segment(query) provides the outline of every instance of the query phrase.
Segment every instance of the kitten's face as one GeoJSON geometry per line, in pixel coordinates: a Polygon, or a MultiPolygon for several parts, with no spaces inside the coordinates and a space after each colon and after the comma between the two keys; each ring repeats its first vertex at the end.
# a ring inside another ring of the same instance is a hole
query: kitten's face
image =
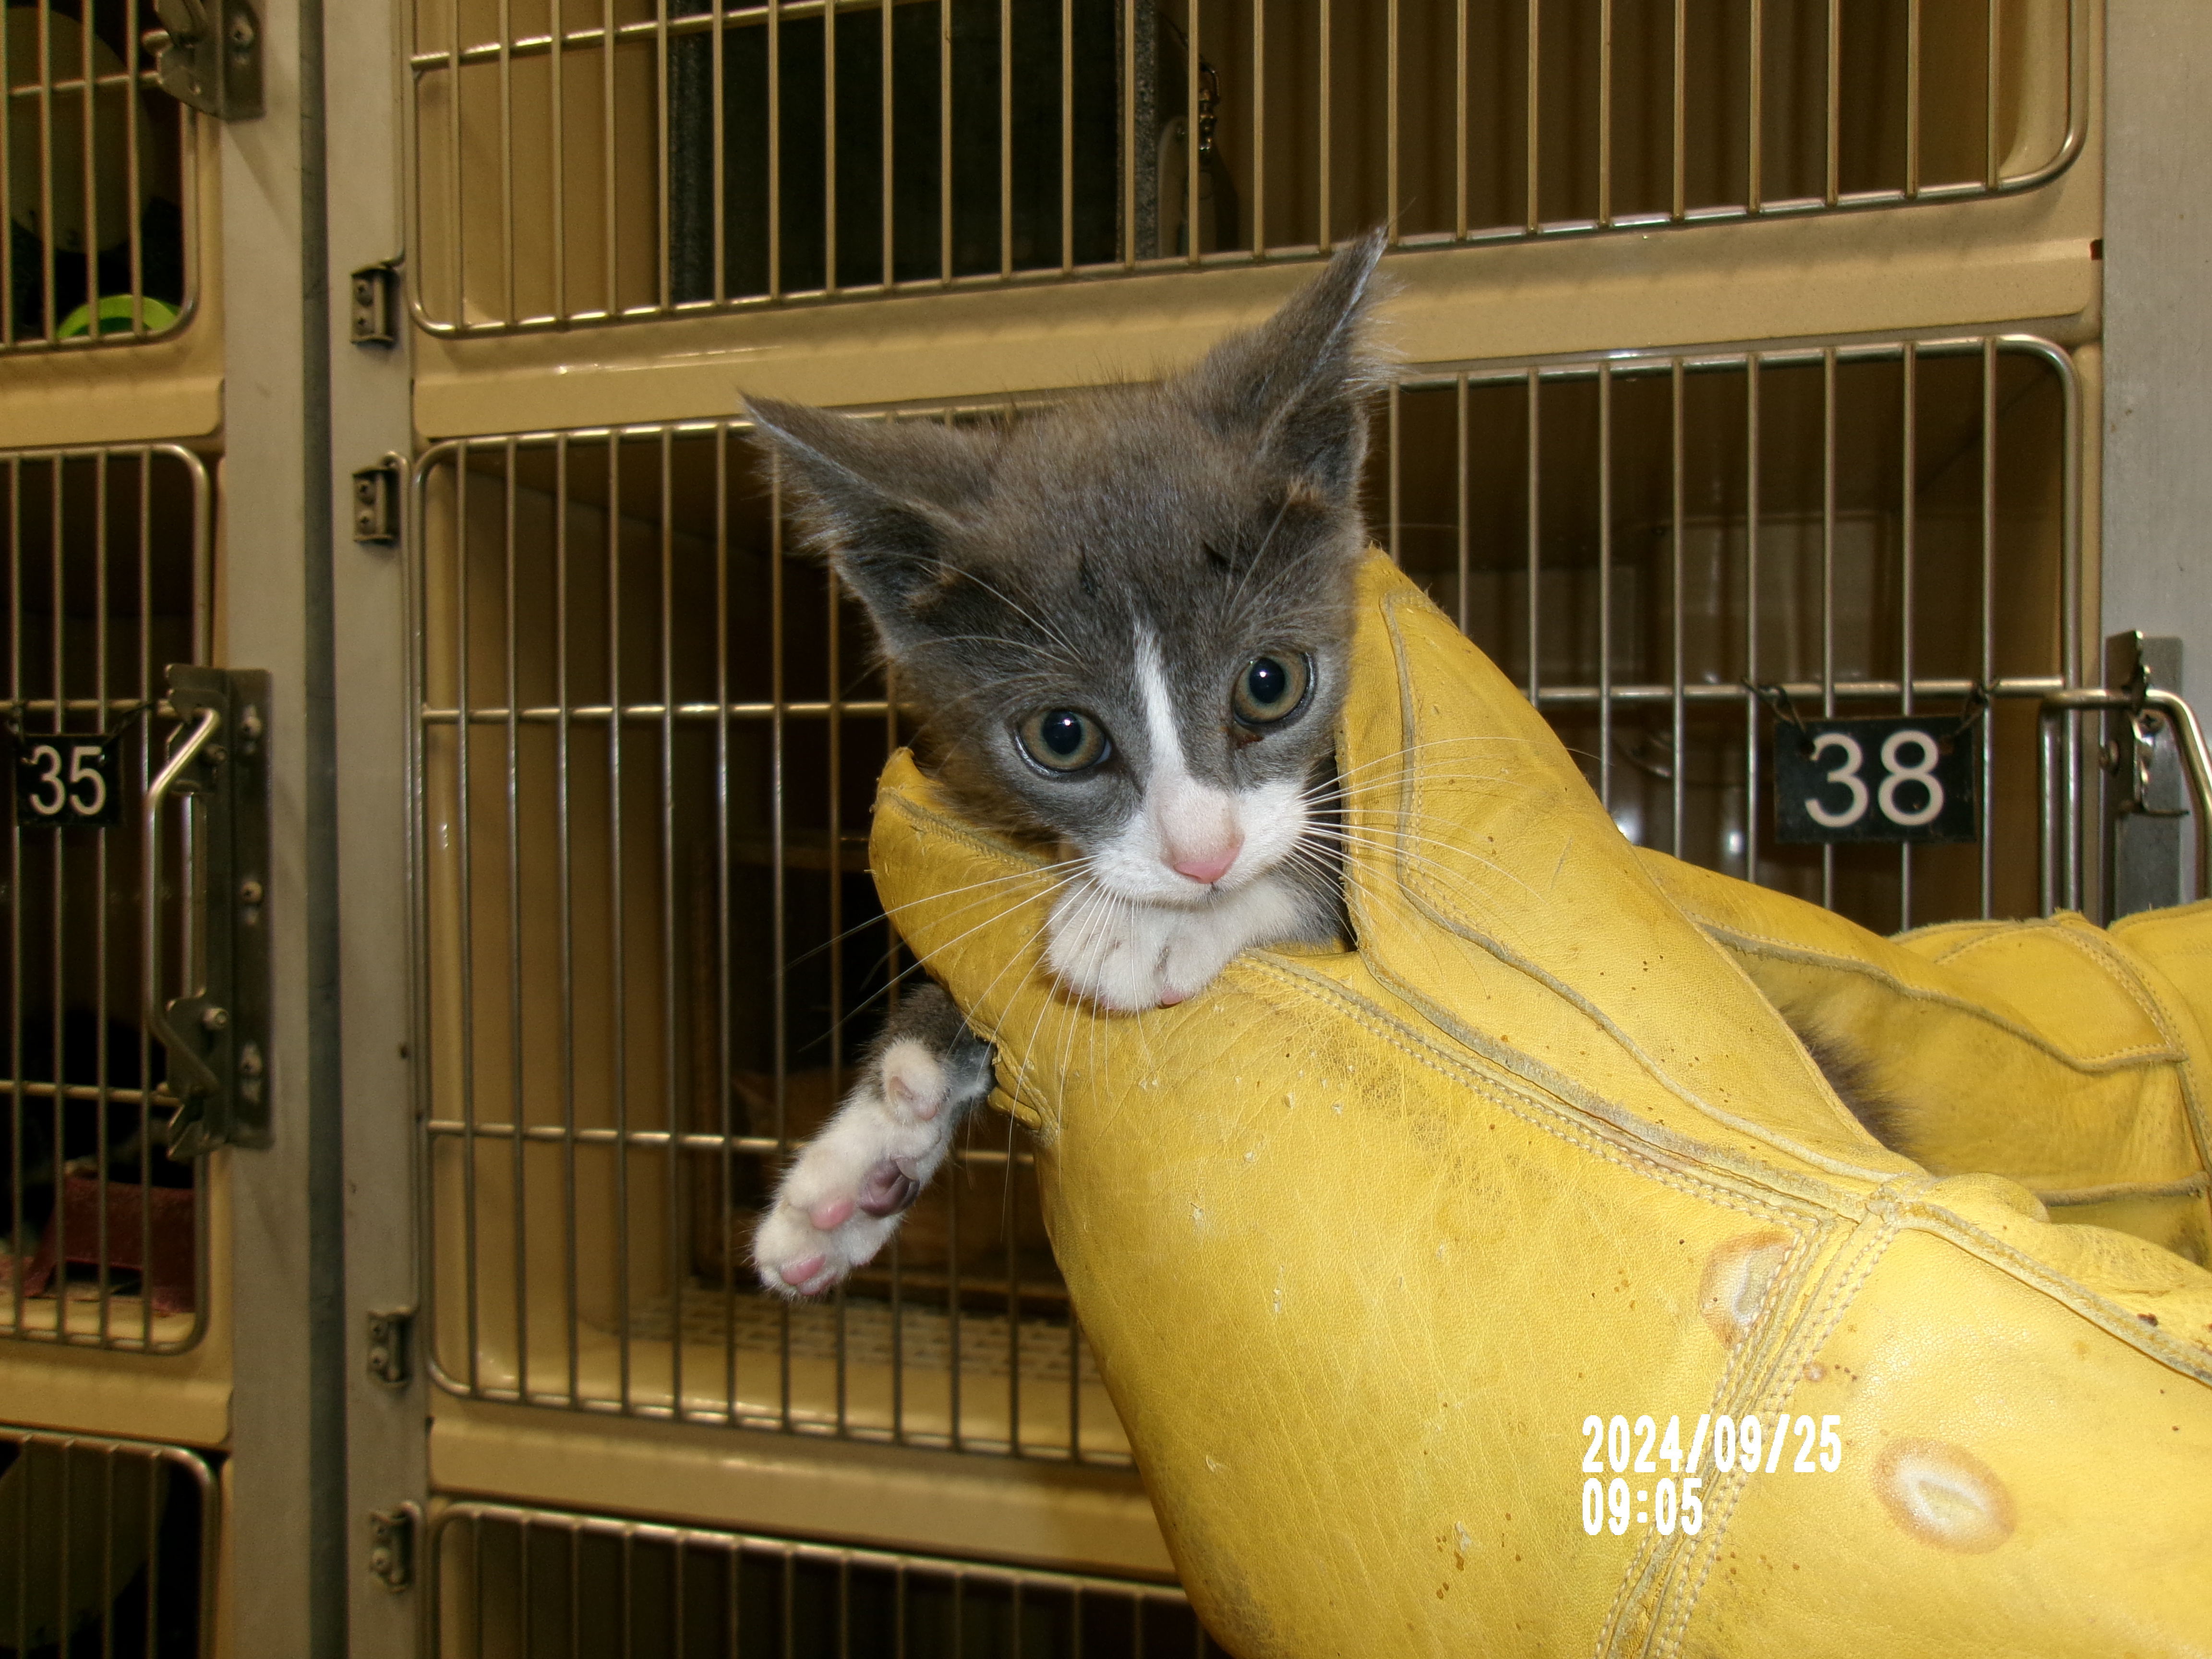
{"type": "Polygon", "coordinates": [[[1295,859],[1311,814],[1305,795],[1326,773],[1345,670],[1351,581],[1365,539],[1354,498],[1364,442],[1362,404],[1374,376],[1360,337],[1361,308],[1376,244],[1353,246],[1263,328],[1224,343],[1189,374],[1158,386],[1098,393],[1006,428],[954,429],[929,422],[864,423],[789,405],[755,404],[758,428],[799,486],[813,530],[878,623],[902,698],[924,712],[939,776],[975,817],[1068,843],[1109,893],[1146,903],[1190,904],[1240,888],[1295,859]]]}

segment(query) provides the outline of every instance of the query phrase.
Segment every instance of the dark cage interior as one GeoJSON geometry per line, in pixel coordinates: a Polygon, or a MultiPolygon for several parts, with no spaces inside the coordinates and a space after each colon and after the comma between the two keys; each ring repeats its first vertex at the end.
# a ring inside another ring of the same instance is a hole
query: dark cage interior
{"type": "Polygon", "coordinates": [[[860,1549],[842,1549],[742,1534],[469,1503],[446,1510],[433,1521],[435,1653],[487,1659],[562,1659],[575,1654],[649,1654],[665,1659],[746,1659],[752,1655],[903,1655],[908,1659],[1073,1659],[1088,1653],[1143,1659],[1205,1659],[1221,1651],[1206,1638],[1178,1589],[1165,1586],[860,1549]]]}
{"type": "MultiPolygon", "coordinates": [[[[156,447],[0,457],[0,526],[4,568],[12,812],[0,923],[0,986],[9,1013],[0,1050],[0,1214],[6,1224],[0,1334],[158,1348],[180,1346],[198,1333],[200,1212],[197,1168],[167,1156],[167,1130],[178,1103],[162,1089],[163,1056],[142,1024],[149,978],[143,952],[144,840],[138,808],[175,724],[159,708],[167,664],[196,660],[204,641],[206,476],[198,460],[182,451],[156,447]],[[34,808],[66,787],[84,800],[94,783],[66,775],[64,764],[106,734],[113,740],[115,794],[107,825],[41,821],[34,808]]],[[[167,940],[187,933],[177,893],[159,894],[167,940]]],[[[182,990],[190,964],[165,959],[155,977],[165,995],[182,990]]],[[[165,830],[165,869],[179,868],[179,819],[165,830]]]]}
{"type": "Polygon", "coordinates": [[[213,1472],[199,1455],[182,1449],[0,1427],[0,1654],[9,1659],[106,1659],[135,1655],[141,1659],[192,1659],[206,1654],[216,1510],[213,1472]]]}
{"type": "Polygon", "coordinates": [[[176,324],[186,301],[187,111],[159,87],[154,54],[133,34],[155,26],[151,6],[137,0],[89,0],[89,7],[72,0],[20,0],[4,9],[4,77],[9,105],[3,193],[10,224],[3,260],[8,301],[3,337],[7,346],[160,333],[176,324]]]}

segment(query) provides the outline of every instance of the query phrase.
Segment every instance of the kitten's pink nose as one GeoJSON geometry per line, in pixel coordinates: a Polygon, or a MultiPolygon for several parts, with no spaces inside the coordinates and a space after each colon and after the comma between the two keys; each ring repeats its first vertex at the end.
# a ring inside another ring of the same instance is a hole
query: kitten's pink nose
{"type": "Polygon", "coordinates": [[[1232,836],[1228,839],[1201,850],[1191,851],[1170,849],[1169,864],[1176,872],[1196,881],[1210,884],[1218,881],[1233,866],[1241,849],[1241,836],[1232,836]]]}

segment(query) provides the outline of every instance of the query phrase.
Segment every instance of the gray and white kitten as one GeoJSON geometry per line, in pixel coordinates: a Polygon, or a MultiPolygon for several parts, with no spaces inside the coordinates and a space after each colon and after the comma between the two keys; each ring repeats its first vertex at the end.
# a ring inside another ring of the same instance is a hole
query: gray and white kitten
{"type": "MultiPolygon", "coordinates": [[[[975,820],[1060,850],[1065,880],[1049,918],[1048,962],[1066,988],[1107,1011],[1137,1011],[1193,997],[1247,945],[1335,936],[1342,907],[1325,801],[1348,651],[1352,579],[1368,541],[1358,503],[1369,397],[1384,380],[1366,323],[1381,233],[1350,246],[1269,320],[1218,344],[1192,370],[1158,384],[1106,389],[1004,428],[862,421],[767,398],[748,400],[756,434],[798,495],[805,528],[873,618],[902,699],[923,716],[922,747],[936,779],[975,820]]],[[[784,1295],[820,1294],[875,1255],[944,1158],[960,1121],[989,1088],[988,1050],[933,985],[903,998],[842,1108],[789,1169],[754,1240],[763,1283],[784,1295]]]]}

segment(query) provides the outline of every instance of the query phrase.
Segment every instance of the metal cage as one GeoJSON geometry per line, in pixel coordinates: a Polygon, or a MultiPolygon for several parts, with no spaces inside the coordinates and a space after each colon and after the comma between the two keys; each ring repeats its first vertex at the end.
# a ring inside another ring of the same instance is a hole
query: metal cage
{"type": "Polygon", "coordinates": [[[203,1455],[181,1447],[0,1425],[0,1645],[12,1655],[95,1653],[118,1659],[193,1659],[213,1651],[214,1595],[220,1503],[215,1474],[203,1455]]]}
{"type": "Polygon", "coordinates": [[[1083,1654],[1131,1655],[1135,1659],[1217,1654],[1178,1589],[1169,1586],[565,1512],[471,1501],[445,1504],[431,1520],[428,1548],[432,1653],[502,1659],[635,1651],[682,1659],[797,1659],[797,1656],[901,1655],[917,1659],[1073,1659],[1083,1654]]]}
{"type": "Polygon", "coordinates": [[[167,334],[190,319],[198,298],[198,203],[195,114],[161,88],[155,59],[167,37],[142,0],[92,0],[65,6],[51,0],[10,0],[0,35],[0,86],[5,86],[9,116],[0,132],[0,203],[8,221],[6,242],[0,245],[1,352],[125,345],[167,334]]]}
{"type": "Polygon", "coordinates": [[[1927,8],[1920,0],[773,0],[529,1],[491,6],[417,0],[410,57],[410,301],[424,329],[460,336],[826,298],[1312,255],[1377,222],[1403,246],[1444,247],[1557,234],[1987,197],[2020,191],[2056,175],[2081,149],[2087,110],[2082,0],[1999,0],[1927,8]]]}
{"type": "Polygon", "coordinates": [[[210,632],[210,484],[201,459],[175,445],[0,453],[0,533],[4,533],[12,812],[0,948],[7,1012],[0,1123],[0,1198],[7,1229],[0,1256],[0,1337],[171,1353],[198,1341],[208,1316],[207,1192],[203,1165],[167,1158],[168,1128],[181,1103],[164,1088],[165,1059],[142,1018],[149,998],[189,979],[193,929],[176,892],[146,893],[141,804],[174,724],[163,703],[165,665],[206,660],[210,632]],[[85,752],[104,744],[112,755],[112,795],[89,816],[64,809],[43,820],[38,809],[83,807],[107,791],[85,752]],[[156,962],[143,953],[149,904],[171,944],[156,962]]]}
{"type": "MultiPolygon", "coordinates": [[[[1129,1455],[1042,1237],[1027,1144],[987,1115],[885,1255],[827,1304],[794,1308],[753,1290],[744,1238],[783,1162],[833,1106],[899,961],[865,871],[867,803],[898,731],[860,617],[816,562],[788,553],[781,496],[729,421],[451,441],[416,464],[418,948],[430,1338],[438,1381],[470,1397],[1022,1455],[1125,1464],[1129,1455]]],[[[1398,557],[1547,712],[1631,838],[1832,905],[1879,929],[2076,902],[2088,857],[2077,715],[2039,711],[2078,684],[2077,392],[2067,355],[2039,338],[1991,337],[1408,370],[1377,410],[1370,516],[1398,557]],[[1784,848],[1761,834],[1773,802],[1760,757],[1772,728],[1753,682],[1781,684],[1810,711],[1961,710],[1978,685],[1995,700],[1981,768],[1989,829],[1979,847],[1784,848]]],[[[1004,409],[903,412],[898,418],[1019,418],[1004,409]]]]}

